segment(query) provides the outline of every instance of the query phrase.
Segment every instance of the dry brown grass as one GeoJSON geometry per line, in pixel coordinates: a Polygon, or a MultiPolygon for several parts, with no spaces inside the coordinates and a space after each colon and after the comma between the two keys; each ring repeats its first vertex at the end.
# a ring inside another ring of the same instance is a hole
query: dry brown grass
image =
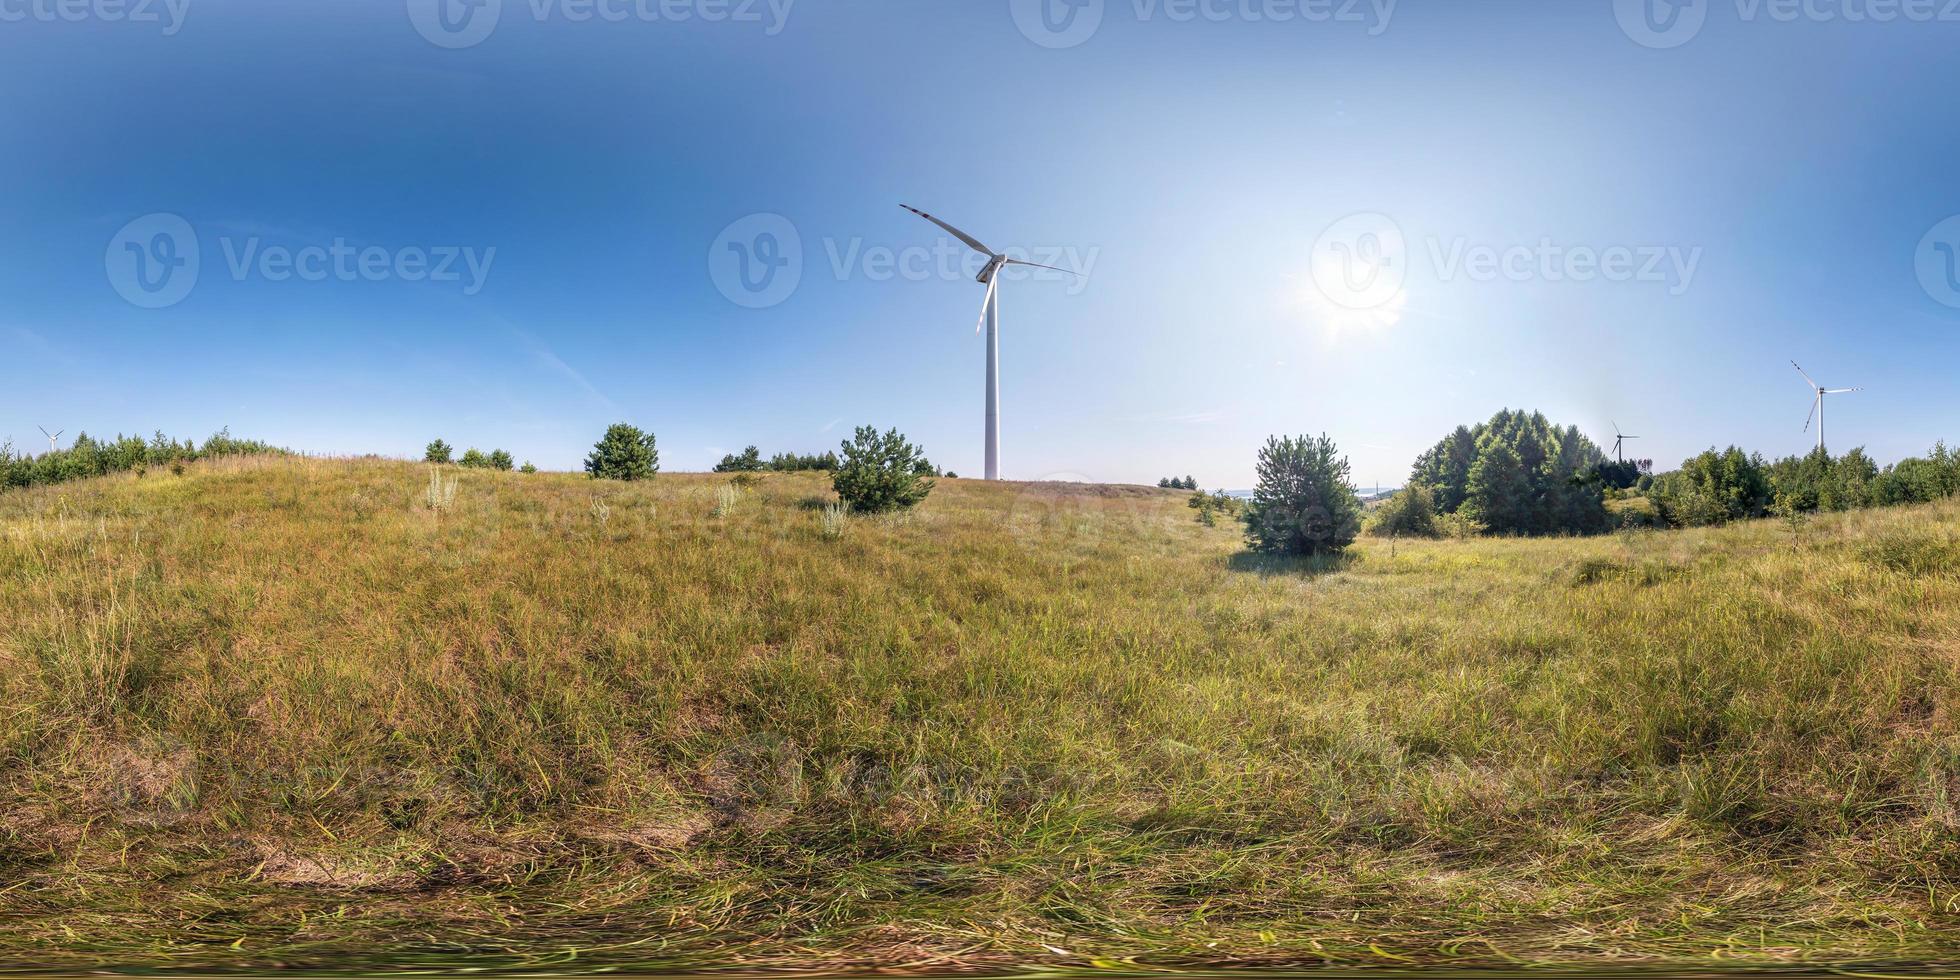
{"type": "Polygon", "coordinates": [[[1347,564],[1302,567],[1242,557],[1232,527],[1201,528],[1175,491],[946,481],[917,512],[822,533],[820,476],[772,475],[718,516],[720,478],[669,474],[648,485],[465,470],[452,508],[427,508],[425,468],[401,463],[239,459],[0,496],[0,959],[235,965],[375,959],[545,967],[555,962],[809,966],[1064,963],[1736,962],[1925,960],[1951,950],[1960,872],[1960,723],[1952,706],[1960,641],[1959,505],[1588,540],[1363,543],[1347,564]]]}

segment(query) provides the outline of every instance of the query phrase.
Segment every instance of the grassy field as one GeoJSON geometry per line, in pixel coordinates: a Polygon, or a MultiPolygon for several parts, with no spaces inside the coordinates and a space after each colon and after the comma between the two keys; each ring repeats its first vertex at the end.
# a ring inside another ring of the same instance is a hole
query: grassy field
{"type": "Polygon", "coordinates": [[[775,474],[725,507],[720,478],[666,474],[650,485],[464,470],[447,511],[426,506],[427,468],[403,463],[242,459],[0,495],[0,962],[242,965],[358,962],[364,953],[448,965],[956,966],[1564,961],[1832,962],[1945,958],[1960,946],[1960,504],[1578,540],[1364,541],[1343,566],[1282,565],[1245,558],[1233,526],[1200,527],[1177,492],[946,481],[916,513],[822,529],[823,478],[775,474]]]}

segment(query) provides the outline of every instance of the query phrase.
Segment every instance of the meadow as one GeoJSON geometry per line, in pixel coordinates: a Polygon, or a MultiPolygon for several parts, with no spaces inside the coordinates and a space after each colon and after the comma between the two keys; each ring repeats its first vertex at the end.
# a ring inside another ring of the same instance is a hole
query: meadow
{"type": "Polygon", "coordinates": [[[741,492],[716,476],[667,474],[636,484],[453,468],[454,496],[431,507],[428,466],[398,462],[239,457],[0,494],[0,963],[233,967],[397,961],[572,969],[598,965],[987,969],[1015,966],[1878,963],[1953,959],[1960,942],[1960,502],[1580,539],[1362,540],[1343,561],[1289,562],[1249,557],[1232,521],[1202,527],[1175,490],[945,481],[912,513],[825,522],[826,478],[778,473],[741,492]]]}

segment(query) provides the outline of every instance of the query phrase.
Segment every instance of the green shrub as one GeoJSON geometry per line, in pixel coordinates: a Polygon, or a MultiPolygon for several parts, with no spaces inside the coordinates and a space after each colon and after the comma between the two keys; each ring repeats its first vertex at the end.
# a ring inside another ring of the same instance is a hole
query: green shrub
{"type": "MultiPolygon", "coordinates": [[[[1725,451],[1710,449],[1684,462],[1682,469],[1655,478],[1648,496],[1662,519],[1672,526],[1707,526],[1766,515],[1773,497],[1770,477],[1763,459],[1732,446],[1725,451]]],[[[1781,489],[1789,506],[1799,510],[1815,509],[1815,498],[1807,495],[1797,486],[1787,485],[1781,489]]]]}
{"type": "Polygon", "coordinates": [[[911,444],[894,428],[881,436],[872,426],[857,427],[853,438],[842,443],[842,461],[833,478],[834,489],[851,510],[860,513],[876,513],[912,507],[925,499],[935,485],[919,471],[924,458],[922,450],[911,444]]]}
{"type": "Polygon", "coordinates": [[[527,460],[520,468],[519,472],[526,474],[535,474],[539,472],[538,468],[527,460]]]}
{"type": "Polygon", "coordinates": [[[437,438],[427,445],[425,452],[425,462],[440,464],[451,463],[453,455],[453,451],[451,446],[441,439],[437,438]]]}
{"type": "Polygon", "coordinates": [[[1247,541],[1252,550],[1268,554],[1299,555],[1337,554],[1351,544],[1359,530],[1361,504],[1350,483],[1350,467],[1330,438],[1323,434],[1317,439],[1271,437],[1259,454],[1257,487],[1245,517],[1247,541]]]}
{"type": "Polygon", "coordinates": [[[1391,496],[1374,511],[1366,527],[1369,533],[1376,536],[1433,538],[1439,536],[1434,501],[1434,492],[1427,486],[1414,484],[1391,496]]]}
{"type": "Polygon", "coordinates": [[[496,449],[489,454],[489,466],[493,469],[507,472],[513,469],[513,458],[506,450],[496,449]]]}
{"type": "Polygon", "coordinates": [[[654,434],[642,431],[627,423],[616,423],[609,428],[585,461],[585,469],[592,478],[634,481],[653,478],[658,471],[658,456],[654,434]]]}
{"type": "Polygon", "coordinates": [[[477,449],[471,448],[466,450],[461,458],[460,465],[465,468],[486,468],[490,467],[489,457],[477,449]]]}

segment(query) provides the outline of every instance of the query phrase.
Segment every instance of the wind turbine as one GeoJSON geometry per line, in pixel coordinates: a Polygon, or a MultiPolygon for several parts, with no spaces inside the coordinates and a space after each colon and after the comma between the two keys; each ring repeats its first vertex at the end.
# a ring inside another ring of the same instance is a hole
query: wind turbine
{"type": "Polygon", "coordinates": [[[57,441],[59,436],[65,432],[65,430],[60,430],[51,434],[43,427],[37,426],[44,436],[48,438],[50,446],[50,453],[57,451],[57,441]]]}
{"type": "Polygon", "coordinates": [[[1625,462],[1623,455],[1623,444],[1625,440],[1641,438],[1636,435],[1626,435],[1621,433],[1616,422],[1612,424],[1616,433],[1616,438],[1614,448],[1617,461],[1621,463],[1625,462]]]}
{"type": "Polygon", "coordinates": [[[1817,428],[1817,449],[1822,451],[1825,447],[1822,408],[1824,396],[1830,394],[1848,393],[1863,390],[1862,387],[1836,388],[1825,388],[1817,384],[1796,362],[1792,361],[1792,365],[1814,389],[1815,396],[1810,416],[1805,423],[1807,431],[1813,418],[1817,428]]]}
{"type": "Polygon", "coordinates": [[[906,205],[901,205],[904,209],[929,221],[988,258],[988,262],[978,275],[977,281],[987,286],[976,334],[984,328],[986,332],[986,390],[984,479],[999,480],[999,401],[998,356],[999,313],[998,302],[998,273],[1003,266],[1014,265],[1048,269],[1080,277],[1073,271],[1012,258],[992,250],[971,236],[930,214],[906,205]]]}

